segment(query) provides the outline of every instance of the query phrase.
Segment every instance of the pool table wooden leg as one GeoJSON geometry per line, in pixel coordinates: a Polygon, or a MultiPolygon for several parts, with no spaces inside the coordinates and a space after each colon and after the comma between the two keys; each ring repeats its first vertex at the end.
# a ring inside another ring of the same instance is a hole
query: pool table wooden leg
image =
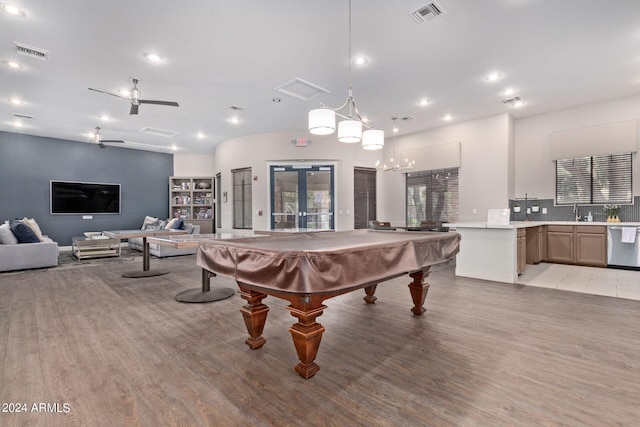
{"type": "Polygon", "coordinates": [[[429,274],[430,266],[410,274],[414,281],[408,285],[409,287],[414,306],[411,310],[415,316],[419,316],[426,312],[424,304],[428,291],[430,285],[425,281],[429,274]]]}
{"type": "Polygon", "coordinates": [[[239,282],[240,296],[248,302],[240,310],[243,316],[247,330],[250,336],[245,342],[252,349],[258,349],[264,345],[266,341],[262,336],[263,331],[269,309],[262,301],[268,295],[244,288],[239,282]]]}
{"type": "Polygon", "coordinates": [[[366,295],[363,299],[368,303],[373,304],[374,304],[377,299],[377,298],[374,294],[376,290],[377,286],[377,284],[375,284],[364,288],[366,295]]]}
{"type": "Polygon", "coordinates": [[[322,335],[325,328],[314,320],[321,315],[326,306],[319,303],[314,304],[306,302],[299,303],[293,303],[287,307],[290,311],[291,315],[298,318],[298,323],[296,323],[288,330],[291,332],[293,340],[300,362],[295,368],[299,375],[306,379],[313,377],[319,371],[320,367],[314,361],[317,355],[322,335]]]}

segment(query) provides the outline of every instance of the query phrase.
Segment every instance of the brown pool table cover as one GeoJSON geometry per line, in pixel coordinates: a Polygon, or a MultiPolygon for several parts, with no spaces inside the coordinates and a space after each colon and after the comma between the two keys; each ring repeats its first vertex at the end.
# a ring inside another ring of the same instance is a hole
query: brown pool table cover
{"type": "Polygon", "coordinates": [[[200,243],[196,263],[200,267],[218,274],[229,276],[239,282],[281,292],[306,294],[313,293],[330,293],[377,282],[449,260],[459,251],[460,234],[453,232],[398,232],[367,230],[354,230],[331,233],[299,233],[256,238],[251,237],[231,240],[204,241],[200,243]]]}

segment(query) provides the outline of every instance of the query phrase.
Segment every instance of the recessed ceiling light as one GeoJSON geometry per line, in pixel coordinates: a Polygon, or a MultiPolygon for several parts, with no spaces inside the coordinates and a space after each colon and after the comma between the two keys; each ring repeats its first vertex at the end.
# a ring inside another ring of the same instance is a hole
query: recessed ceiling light
{"type": "Polygon", "coordinates": [[[353,63],[356,65],[365,65],[368,63],[368,59],[365,57],[356,57],[355,59],[354,57],[353,63]]]}
{"type": "Polygon", "coordinates": [[[197,134],[197,138],[199,139],[203,139],[204,138],[204,134],[200,132],[197,134]]]}
{"type": "Polygon", "coordinates": [[[145,53],[144,56],[148,61],[155,63],[159,63],[163,61],[163,57],[155,53],[145,53]]]}
{"type": "Polygon", "coordinates": [[[170,146],[171,151],[172,150],[175,151],[179,148],[175,145],[176,144],[170,146]]]}
{"type": "Polygon", "coordinates": [[[110,121],[111,119],[108,115],[104,114],[100,116],[99,115],[99,119],[106,122],[110,121]]]}
{"type": "Polygon", "coordinates": [[[513,95],[516,91],[516,90],[512,88],[508,88],[503,91],[503,95],[508,96],[513,95]]]}
{"type": "Polygon", "coordinates": [[[18,120],[14,120],[12,123],[14,127],[23,127],[23,123],[22,122],[18,120]]]}
{"type": "Polygon", "coordinates": [[[131,93],[130,89],[120,89],[122,90],[118,90],[118,93],[123,96],[128,97],[132,96],[131,95],[131,93]]]}
{"type": "Polygon", "coordinates": [[[501,74],[497,73],[492,73],[488,75],[487,74],[486,80],[492,82],[499,80],[502,76],[501,74]]]}
{"type": "Polygon", "coordinates": [[[418,105],[423,106],[427,106],[429,104],[429,100],[427,99],[421,99],[418,103],[418,105]]]}
{"type": "Polygon", "coordinates": [[[399,128],[397,127],[395,127],[391,130],[395,133],[397,133],[399,130],[399,128]]]}
{"type": "Polygon", "coordinates": [[[444,116],[443,115],[442,120],[447,121],[449,121],[453,119],[453,116],[450,115],[448,114],[444,116]]]}
{"type": "Polygon", "coordinates": [[[17,98],[11,98],[7,101],[14,105],[23,105],[24,103],[25,102],[17,98]]]}
{"type": "Polygon", "coordinates": [[[24,11],[23,11],[19,8],[13,5],[5,3],[0,3],[0,8],[5,12],[12,15],[19,16],[24,16],[24,11]]]}
{"type": "Polygon", "coordinates": [[[13,69],[21,69],[23,66],[20,64],[14,61],[9,61],[3,60],[2,63],[6,66],[13,69]]]}
{"type": "Polygon", "coordinates": [[[236,116],[229,118],[228,121],[233,124],[238,124],[239,122],[239,121],[238,117],[234,117],[236,116]]]}

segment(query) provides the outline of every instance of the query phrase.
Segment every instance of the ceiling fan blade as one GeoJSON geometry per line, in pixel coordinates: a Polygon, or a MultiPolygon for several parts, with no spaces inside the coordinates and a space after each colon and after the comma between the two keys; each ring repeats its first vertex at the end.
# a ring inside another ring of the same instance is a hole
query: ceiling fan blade
{"type": "Polygon", "coordinates": [[[105,91],[92,88],[87,88],[92,91],[93,91],[110,95],[116,97],[128,100],[130,100],[130,98],[126,97],[120,95],[105,91]]]}
{"type": "Polygon", "coordinates": [[[138,109],[139,105],[132,104],[131,107],[130,111],[130,115],[137,115],[138,113],[138,109]]]}
{"type": "Polygon", "coordinates": [[[141,104],[150,104],[161,105],[179,107],[179,105],[177,102],[167,101],[148,100],[144,100],[140,99],[137,101],[141,104]]]}
{"type": "Polygon", "coordinates": [[[101,143],[125,143],[125,141],[123,140],[101,140],[101,143]]]}

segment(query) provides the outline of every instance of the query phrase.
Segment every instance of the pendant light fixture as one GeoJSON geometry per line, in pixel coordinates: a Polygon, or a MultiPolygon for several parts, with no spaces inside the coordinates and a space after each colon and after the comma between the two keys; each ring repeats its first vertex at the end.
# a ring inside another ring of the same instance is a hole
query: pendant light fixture
{"type": "Polygon", "coordinates": [[[380,161],[376,162],[376,168],[380,170],[389,171],[400,171],[400,172],[412,170],[415,164],[415,160],[411,161],[407,158],[404,159],[404,163],[398,162],[396,158],[396,140],[395,136],[398,131],[396,124],[397,117],[392,117],[393,123],[393,156],[390,160],[390,164],[381,164],[380,161]]]}
{"type": "Polygon", "coordinates": [[[364,121],[357,108],[352,92],[351,67],[351,0],[349,0],[349,18],[348,22],[349,32],[348,84],[349,82],[348,95],[346,100],[339,108],[330,108],[323,104],[317,109],[311,110],[308,115],[310,133],[317,135],[329,135],[336,131],[336,115],[344,119],[338,123],[338,141],[346,143],[356,143],[361,142],[364,149],[371,150],[381,149],[384,144],[384,131],[375,129],[364,121]],[[339,111],[348,108],[348,113],[340,114],[339,111]],[[363,133],[363,127],[367,129],[363,133]]]}

